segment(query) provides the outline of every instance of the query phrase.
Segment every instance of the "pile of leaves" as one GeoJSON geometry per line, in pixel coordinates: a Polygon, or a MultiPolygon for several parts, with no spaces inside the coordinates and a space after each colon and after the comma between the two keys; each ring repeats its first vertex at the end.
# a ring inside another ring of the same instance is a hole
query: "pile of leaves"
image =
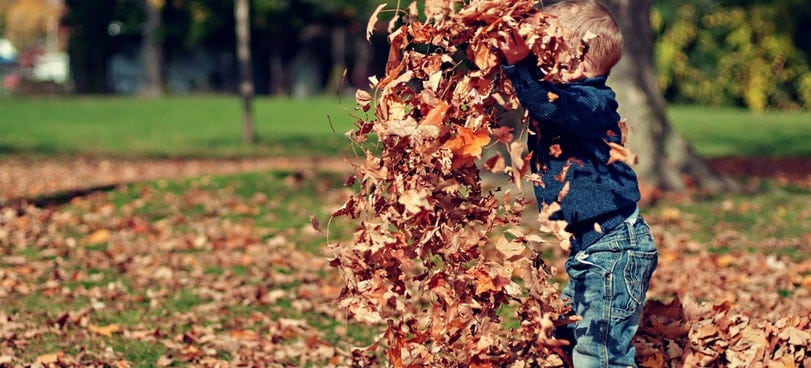
{"type": "Polygon", "coordinates": [[[682,301],[676,297],[670,303],[652,302],[648,303],[635,345],[638,350],[637,359],[642,367],[750,367],[759,362],[766,363],[765,367],[802,367],[811,365],[811,355],[808,350],[811,342],[811,319],[806,315],[783,317],[774,322],[757,318],[739,308],[734,308],[731,302],[727,301],[715,304],[699,306],[692,298],[682,301]]]}
{"type": "MultiPolygon", "coordinates": [[[[722,224],[713,229],[714,239],[706,243],[698,243],[689,236],[703,219],[667,207],[660,214],[650,217],[660,254],[660,262],[649,291],[650,299],[645,310],[635,342],[638,363],[643,367],[811,367],[811,293],[811,261],[802,256],[811,250],[810,235],[763,240],[750,239],[730,229],[730,224],[722,224]],[[712,250],[713,245],[727,250],[721,254],[712,250]]],[[[752,202],[745,201],[737,205],[727,201],[720,206],[722,211],[753,210],[752,202]]],[[[798,214],[803,217],[809,212],[802,209],[798,214]]]]}
{"type": "MultiPolygon", "coordinates": [[[[510,127],[497,125],[501,113],[518,105],[512,86],[503,73],[497,47],[514,28],[523,36],[550,78],[559,78],[559,73],[578,60],[576,51],[566,47],[554,18],[536,12],[535,1],[425,1],[422,22],[415,4],[396,13],[389,38],[391,47],[384,79],[372,79],[372,93],[360,91],[355,96],[361,112],[356,129],[348,134],[366,154],[348,182],[359,189],[336,214],[360,220],[353,241],[332,246],[333,265],[342,271],[344,287],[339,301],[357,321],[382,325],[380,339],[365,351],[370,354],[383,349],[389,366],[444,366],[561,365],[560,347],[566,343],[553,337],[555,325],[566,311],[557,289],[548,280],[550,273],[541,260],[539,245],[545,240],[536,234],[524,234],[519,225],[529,200],[508,190],[498,195],[482,190],[480,170],[476,163],[488,145],[504,145],[510,157],[494,156],[484,164],[494,172],[505,173],[517,187],[539,178],[527,174],[530,159],[526,152],[526,128],[517,133],[510,127]]],[[[376,24],[382,5],[370,19],[370,31],[376,24]]],[[[374,354],[358,355],[371,365],[374,354]]]]}

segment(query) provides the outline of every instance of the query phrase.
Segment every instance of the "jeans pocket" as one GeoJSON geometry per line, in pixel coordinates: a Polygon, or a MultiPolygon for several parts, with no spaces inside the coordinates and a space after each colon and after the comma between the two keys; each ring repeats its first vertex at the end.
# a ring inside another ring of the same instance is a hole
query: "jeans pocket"
{"type": "Polygon", "coordinates": [[[658,259],[658,253],[655,251],[636,251],[630,250],[625,252],[626,259],[621,277],[615,278],[614,290],[614,294],[615,299],[614,303],[615,311],[612,315],[620,319],[628,318],[641,312],[645,299],[645,295],[647,291],[651,276],[657,265],[658,259]]]}

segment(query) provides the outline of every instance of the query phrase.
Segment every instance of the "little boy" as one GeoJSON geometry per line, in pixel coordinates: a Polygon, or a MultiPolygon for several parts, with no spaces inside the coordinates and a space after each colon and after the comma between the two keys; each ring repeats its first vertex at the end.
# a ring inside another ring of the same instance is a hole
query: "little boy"
{"type": "Polygon", "coordinates": [[[572,234],[570,255],[565,264],[569,282],[562,295],[570,299],[573,312],[583,320],[562,327],[561,333],[573,341],[572,361],[575,368],[604,367],[636,367],[632,341],[639,323],[650,278],[657,264],[658,256],[648,224],[639,216],[637,204],[640,198],[636,173],[623,162],[609,163],[610,151],[609,143],[621,144],[623,134],[614,93],[606,84],[607,75],[622,55],[622,35],[614,19],[606,9],[594,0],[566,0],[541,9],[558,18],[568,44],[578,45],[588,32],[597,36],[588,41],[588,49],[583,60],[576,68],[563,74],[566,83],[558,84],[542,80],[543,74],[523,39],[514,31],[501,46],[505,61],[504,71],[511,79],[520,102],[528,111],[533,122],[529,145],[532,154],[532,170],[541,176],[543,182],[534,189],[540,208],[558,201],[561,209],[549,218],[553,220],[565,220],[568,224],[566,230],[572,234]],[[569,189],[565,195],[558,196],[568,181],[569,189]]]}

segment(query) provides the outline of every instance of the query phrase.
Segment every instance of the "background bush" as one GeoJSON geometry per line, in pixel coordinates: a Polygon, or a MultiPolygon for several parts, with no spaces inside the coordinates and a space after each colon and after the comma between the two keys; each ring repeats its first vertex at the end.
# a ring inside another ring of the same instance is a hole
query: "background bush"
{"type": "Polygon", "coordinates": [[[744,106],[757,111],[772,108],[782,109],[811,108],[811,70],[808,63],[811,52],[811,38],[800,26],[811,21],[811,8],[804,0],[750,1],[694,0],[682,1],[659,1],[651,18],[658,37],[656,47],[656,66],[660,85],[669,101],[681,103],[744,106]]]}

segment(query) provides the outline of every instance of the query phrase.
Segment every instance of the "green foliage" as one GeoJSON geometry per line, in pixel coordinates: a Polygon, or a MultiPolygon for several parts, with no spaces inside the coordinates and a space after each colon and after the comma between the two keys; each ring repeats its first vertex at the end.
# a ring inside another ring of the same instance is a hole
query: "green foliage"
{"type": "Polygon", "coordinates": [[[656,46],[656,67],[659,74],[659,82],[667,97],[676,102],[715,105],[742,105],[758,112],[768,108],[791,109],[800,107],[811,108],[811,74],[806,57],[794,42],[793,36],[799,24],[792,22],[802,15],[793,14],[792,1],[757,3],[745,6],[734,4],[727,6],[716,1],[700,1],[680,2],[664,1],[658,6],[653,15],[654,27],[659,36],[656,46]]]}

